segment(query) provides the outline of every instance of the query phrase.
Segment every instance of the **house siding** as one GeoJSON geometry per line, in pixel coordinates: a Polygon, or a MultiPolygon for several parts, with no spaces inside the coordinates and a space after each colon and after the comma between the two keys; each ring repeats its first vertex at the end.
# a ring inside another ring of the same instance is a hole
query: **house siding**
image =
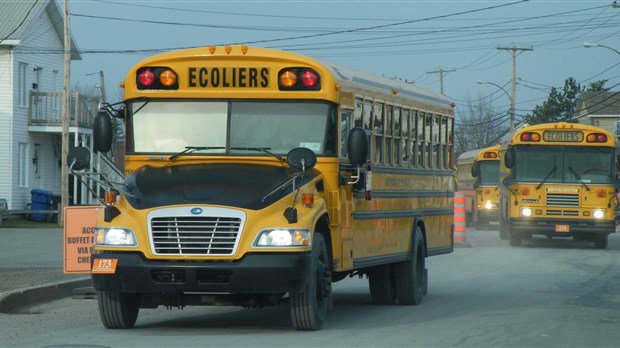
{"type": "Polygon", "coordinates": [[[0,198],[6,199],[10,206],[11,201],[12,169],[11,155],[13,152],[11,146],[12,141],[11,130],[13,90],[13,77],[12,56],[10,48],[0,48],[0,164],[0,178],[4,178],[0,180],[0,198]]]}
{"type": "MultiPolygon", "coordinates": [[[[25,209],[30,202],[32,189],[45,189],[56,194],[60,194],[60,165],[60,134],[28,132],[28,124],[29,106],[18,106],[18,88],[17,79],[13,78],[13,107],[12,127],[13,131],[12,148],[17,149],[19,143],[27,143],[29,152],[27,156],[28,176],[28,187],[19,187],[17,180],[13,180],[10,187],[12,199],[10,205],[11,209],[25,209]]],[[[24,32],[19,46],[15,47],[14,52],[13,76],[18,77],[19,62],[28,63],[26,86],[29,92],[34,90],[44,92],[58,91],[61,86],[57,86],[63,79],[56,80],[56,86],[52,86],[53,78],[52,73],[55,69],[60,75],[64,70],[63,54],[52,54],[48,52],[61,52],[63,45],[62,38],[59,37],[48,11],[41,11],[38,16],[24,32]]],[[[8,155],[12,157],[10,161],[12,167],[17,168],[19,161],[16,151],[12,151],[8,155]]],[[[14,169],[11,173],[18,173],[14,169]]]]}

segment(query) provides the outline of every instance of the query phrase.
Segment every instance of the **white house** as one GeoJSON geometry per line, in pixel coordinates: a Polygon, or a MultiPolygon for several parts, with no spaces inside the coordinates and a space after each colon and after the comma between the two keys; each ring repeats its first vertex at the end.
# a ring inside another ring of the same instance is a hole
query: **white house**
{"type": "Polygon", "coordinates": [[[579,123],[583,123],[601,127],[618,136],[616,129],[616,124],[620,119],[620,92],[602,91],[585,91],[580,94],[577,104],[575,116],[579,121],[579,123]]]}
{"type": "MultiPolygon", "coordinates": [[[[64,70],[64,27],[62,9],[54,0],[21,0],[17,1],[0,1],[0,199],[6,199],[9,209],[26,209],[31,200],[31,190],[36,189],[46,190],[59,196],[61,188],[61,148],[64,70]]],[[[71,93],[72,107],[70,113],[70,144],[81,142],[91,132],[92,112],[96,111],[96,103],[88,103],[83,96],[71,93]]],[[[71,60],[81,59],[73,41],[71,60]]]]}

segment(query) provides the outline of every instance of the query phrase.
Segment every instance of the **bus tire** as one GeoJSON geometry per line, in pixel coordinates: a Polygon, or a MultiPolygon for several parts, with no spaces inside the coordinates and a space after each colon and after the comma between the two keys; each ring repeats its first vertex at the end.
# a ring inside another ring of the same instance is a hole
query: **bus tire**
{"type": "Polygon", "coordinates": [[[387,264],[370,268],[368,272],[369,282],[369,288],[372,301],[374,304],[383,305],[391,305],[395,303],[396,297],[394,274],[393,268],[391,264],[387,264]]]}
{"type": "Polygon", "coordinates": [[[600,249],[606,249],[608,245],[608,234],[604,233],[597,235],[594,240],[595,248],[600,249]]]}
{"type": "Polygon", "coordinates": [[[513,233],[509,232],[508,235],[509,240],[509,244],[512,246],[521,246],[522,244],[522,238],[521,234],[517,233],[513,233]]]}
{"type": "Polygon", "coordinates": [[[332,294],[330,263],[325,242],[322,235],[315,232],[312,249],[312,262],[308,281],[304,288],[300,291],[290,293],[290,311],[293,324],[296,329],[302,331],[313,331],[320,330],[326,318],[332,294]]]}
{"type": "Polygon", "coordinates": [[[140,297],[138,294],[128,293],[124,293],[116,291],[100,290],[102,291],[97,291],[97,295],[100,317],[103,324],[107,329],[128,329],[134,327],[140,307],[140,297]]]}
{"type": "Polygon", "coordinates": [[[421,303],[423,297],[427,291],[427,285],[428,279],[425,264],[425,259],[424,238],[420,227],[416,227],[414,235],[414,240],[412,244],[412,254],[410,259],[405,261],[400,262],[395,265],[395,278],[396,294],[399,304],[404,305],[417,305],[421,303]]]}

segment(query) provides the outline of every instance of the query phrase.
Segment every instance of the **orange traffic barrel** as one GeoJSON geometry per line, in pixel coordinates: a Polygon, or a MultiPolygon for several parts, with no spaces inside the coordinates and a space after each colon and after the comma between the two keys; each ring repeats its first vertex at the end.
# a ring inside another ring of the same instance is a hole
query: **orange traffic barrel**
{"type": "Polygon", "coordinates": [[[467,243],[466,236],[466,218],[465,197],[463,193],[455,193],[454,200],[454,242],[458,245],[467,243]]]}

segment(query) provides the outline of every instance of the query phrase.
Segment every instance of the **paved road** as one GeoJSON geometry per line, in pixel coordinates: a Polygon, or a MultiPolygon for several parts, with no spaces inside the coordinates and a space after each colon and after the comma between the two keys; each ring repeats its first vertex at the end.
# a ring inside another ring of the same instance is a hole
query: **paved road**
{"type": "Polygon", "coordinates": [[[526,242],[523,247],[510,247],[506,241],[499,240],[497,229],[493,227],[483,230],[468,230],[467,237],[472,247],[458,247],[453,254],[433,257],[428,260],[430,285],[429,294],[420,306],[376,306],[371,303],[366,279],[351,278],[335,284],[335,306],[321,332],[297,332],[291,327],[287,306],[272,307],[259,310],[247,310],[235,307],[193,307],[182,310],[150,309],[141,310],[135,329],[128,330],[105,330],[100,323],[96,300],[65,299],[33,307],[22,314],[0,315],[0,336],[4,337],[0,345],[25,347],[30,346],[76,345],[122,347],[126,346],[175,347],[209,346],[218,347],[501,347],[616,347],[620,341],[620,269],[620,234],[611,235],[608,250],[596,250],[591,243],[575,243],[569,240],[550,240],[539,238],[526,242]]]}

